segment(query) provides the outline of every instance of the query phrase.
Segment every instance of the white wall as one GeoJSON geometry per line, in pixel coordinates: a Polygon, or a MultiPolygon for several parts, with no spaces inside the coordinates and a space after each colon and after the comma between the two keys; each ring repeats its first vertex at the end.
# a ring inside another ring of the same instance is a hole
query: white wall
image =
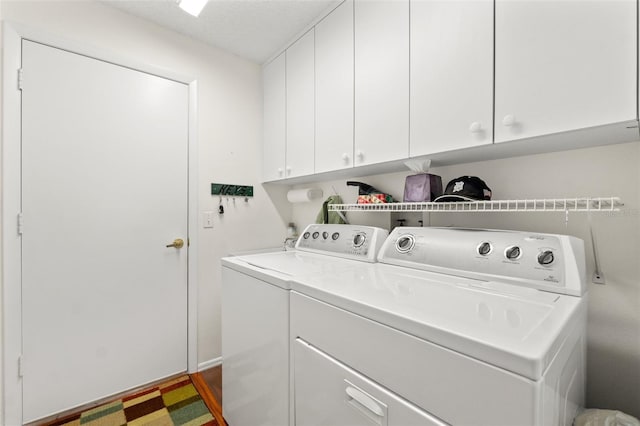
{"type": "Polygon", "coordinates": [[[3,18],[56,36],[65,38],[176,72],[198,78],[199,211],[217,210],[219,199],[210,195],[210,184],[214,182],[253,185],[255,196],[246,203],[242,200],[223,200],[226,214],[219,216],[216,212],[213,230],[199,227],[198,262],[199,266],[198,323],[198,362],[205,363],[220,357],[220,258],[230,252],[282,245],[291,209],[281,203],[282,218],[273,203],[283,199],[278,188],[269,197],[260,185],[262,125],[262,83],[260,66],[220,50],[175,33],[92,0],[72,1],[1,1],[0,6],[3,18]]]}
{"type": "MultiPolygon", "coordinates": [[[[587,404],[591,407],[618,409],[640,418],[640,142],[624,144],[474,163],[432,169],[432,173],[442,176],[444,186],[450,180],[463,175],[473,175],[481,177],[493,191],[493,199],[550,198],[612,196],[620,196],[625,204],[624,212],[616,213],[592,213],[593,231],[597,242],[600,266],[606,278],[606,286],[589,283],[588,356],[588,375],[587,404]]],[[[589,223],[586,213],[571,213],[566,225],[564,213],[488,213],[480,214],[458,213],[433,213],[425,216],[426,222],[436,226],[462,226],[569,234],[583,239],[587,250],[589,277],[593,272],[593,258],[589,237],[589,223]]],[[[367,183],[402,200],[405,175],[413,173],[407,172],[352,179],[367,183]]],[[[293,218],[300,228],[314,221],[321,205],[321,200],[309,203],[295,204],[293,210],[293,218]]],[[[318,183],[328,196],[335,188],[345,203],[355,202],[357,189],[345,186],[345,180],[318,183]]],[[[389,226],[389,213],[347,213],[352,223],[389,226]]]]}
{"type": "MultiPolygon", "coordinates": [[[[3,372],[0,371],[0,399],[4,399],[4,381],[3,372]]],[[[4,124],[2,121],[3,114],[2,103],[2,84],[0,84],[0,130],[4,124]]],[[[4,351],[0,350],[0,370],[4,364],[4,358],[3,360],[4,351]]],[[[4,408],[2,403],[0,403],[0,422],[4,417],[4,408]]],[[[2,4],[0,1],[0,23],[4,18],[4,13],[2,4]]],[[[2,313],[3,297],[4,292],[0,292],[0,313],[2,313]]],[[[0,285],[2,285],[2,280],[3,272],[2,265],[0,262],[0,285]]],[[[0,314],[0,331],[4,329],[3,320],[3,316],[0,314]]],[[[0,46],[3,46],[3,38],[1,28],[0,31],[0,46]]],[[[0,241],[3,241],[2,230],[0,226],[0,241]]],[[[0,203],[3,203],[3,196],[0,192],[0,203]]],[[[0,185],[2,185],[2,175],[0,172],[0,185]]],[[[2,75],[2,67],[0,66],[0,76],[2,75]]],[[[0,56],[0,65],[2,65],[2,59],[0,56]]],[[[0,343],[0,349],[3,347],[3,343],[0,343]]],[[[2,250],[0,247],[0,257],[2,254],[2,250]]],[[[0,342],[4,342],[3,338],[0,342]]]]}

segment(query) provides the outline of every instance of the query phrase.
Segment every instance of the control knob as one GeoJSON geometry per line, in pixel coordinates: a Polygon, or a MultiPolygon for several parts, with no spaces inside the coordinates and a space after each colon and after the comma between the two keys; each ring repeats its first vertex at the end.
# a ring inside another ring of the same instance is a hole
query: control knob
{"type": "Polygon", "coordinates": [[[514,260],[518,259],[521,255],[521,251],[519,247],[517,246],[513,246],[506,249],[505,254],[506,258],[510,260],[514,260]]]}
{"type": "Polygon", "coordinates": [[[317,232],[313,232],[312,237],[313,239],[317,239],[319,236],[319,232],[315,231],[317,232]]]}
{"type": "Polygon", "coordinates": [[[334,241],[338,239],[340,234],[338,232],[334,232],[332,235],[332,240],[334,240],[334,241]]]}
{"type": "Polygon", "coordinates": [[[303,234],[303,238],[305,239],[308,239],[310,235],[310,232],[306,232],[303,234]]]}
{"type": "Polygon", "coordinates": [[[406,253],[412,250],[415,244],[415,239],[413,235],[404,235],[397,239],[395,246],[396,244],[396,250],[401,253],[406,253]]]}
{"type": "Polygon", "coordinates": [[[353,246],[356,248],[360,247],[365,243],[366,239],[366,238],[365,234],[361,233],[359,233],[355,235],[353,239],[353,246]]]}
{"type": "Polygon", "coordinates": [[[488,242],[484,242],[480,244],[477,249],[478,254],[483,255],[481,256],[486,256],[491,252],[492,248],[491,244],[488,242]]]}
{"type": "Polygon", "coordinates": [[[550,265],[554,260],[554,255],[553,251],[549,250],[545,250],[541,252],[540,252],[537,258],[539,264],[542,265],[550,265]]]}
{"type": "Polygon", "coordinates": [[[323,239],[326,239],[324,240],[328,239],[329,235],[329,233],[325,231],[322,234],[323,239]]]}

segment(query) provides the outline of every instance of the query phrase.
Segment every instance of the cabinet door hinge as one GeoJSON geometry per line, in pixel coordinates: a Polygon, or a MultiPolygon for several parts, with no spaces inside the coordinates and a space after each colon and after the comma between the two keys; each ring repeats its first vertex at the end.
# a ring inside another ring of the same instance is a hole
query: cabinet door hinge
{"type": "Polygon", "coordinates": [[[24,360],[22,355],[21,354],[18,358],[18,375],[21,379],[23,377],[24,373],[24,360]]]}
{"type": "Polygon", "coordinates": [[[19,69],[18,70],[18,88],[19,90],[23,90],[23,69],[21,68],[19,69]]]}
{"type": "Polygon", "coordinates": [[[24,224],[23,213],[19,212],[17,218],[17,229],[18,235],[22,235],[23,233],[23,228],[24,224]]]}

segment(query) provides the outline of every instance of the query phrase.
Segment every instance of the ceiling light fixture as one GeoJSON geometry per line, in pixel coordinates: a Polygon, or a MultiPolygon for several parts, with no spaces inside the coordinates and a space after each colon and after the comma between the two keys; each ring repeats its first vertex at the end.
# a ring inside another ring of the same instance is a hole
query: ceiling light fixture
{"type": "Polygon", "coordinates": [[[178,4],[181,9],[190,14],[196,17],[198,17],[201,12],[206,5],[209,0],[178,0],[178,4]]]}

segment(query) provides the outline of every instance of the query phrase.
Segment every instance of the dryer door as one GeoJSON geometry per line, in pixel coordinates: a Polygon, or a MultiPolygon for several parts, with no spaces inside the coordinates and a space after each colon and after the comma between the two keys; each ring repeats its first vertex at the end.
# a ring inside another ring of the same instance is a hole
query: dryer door
{"type": "Polygon", "coordinates": [[[294,342],[295,419],[295,424],[307,426],[320,425],[325,426],[338,425],[367,426],[375,425],[388,426],[402,425],[443,426],[447,424],[382,387],[299,338],[294,342]]]}

